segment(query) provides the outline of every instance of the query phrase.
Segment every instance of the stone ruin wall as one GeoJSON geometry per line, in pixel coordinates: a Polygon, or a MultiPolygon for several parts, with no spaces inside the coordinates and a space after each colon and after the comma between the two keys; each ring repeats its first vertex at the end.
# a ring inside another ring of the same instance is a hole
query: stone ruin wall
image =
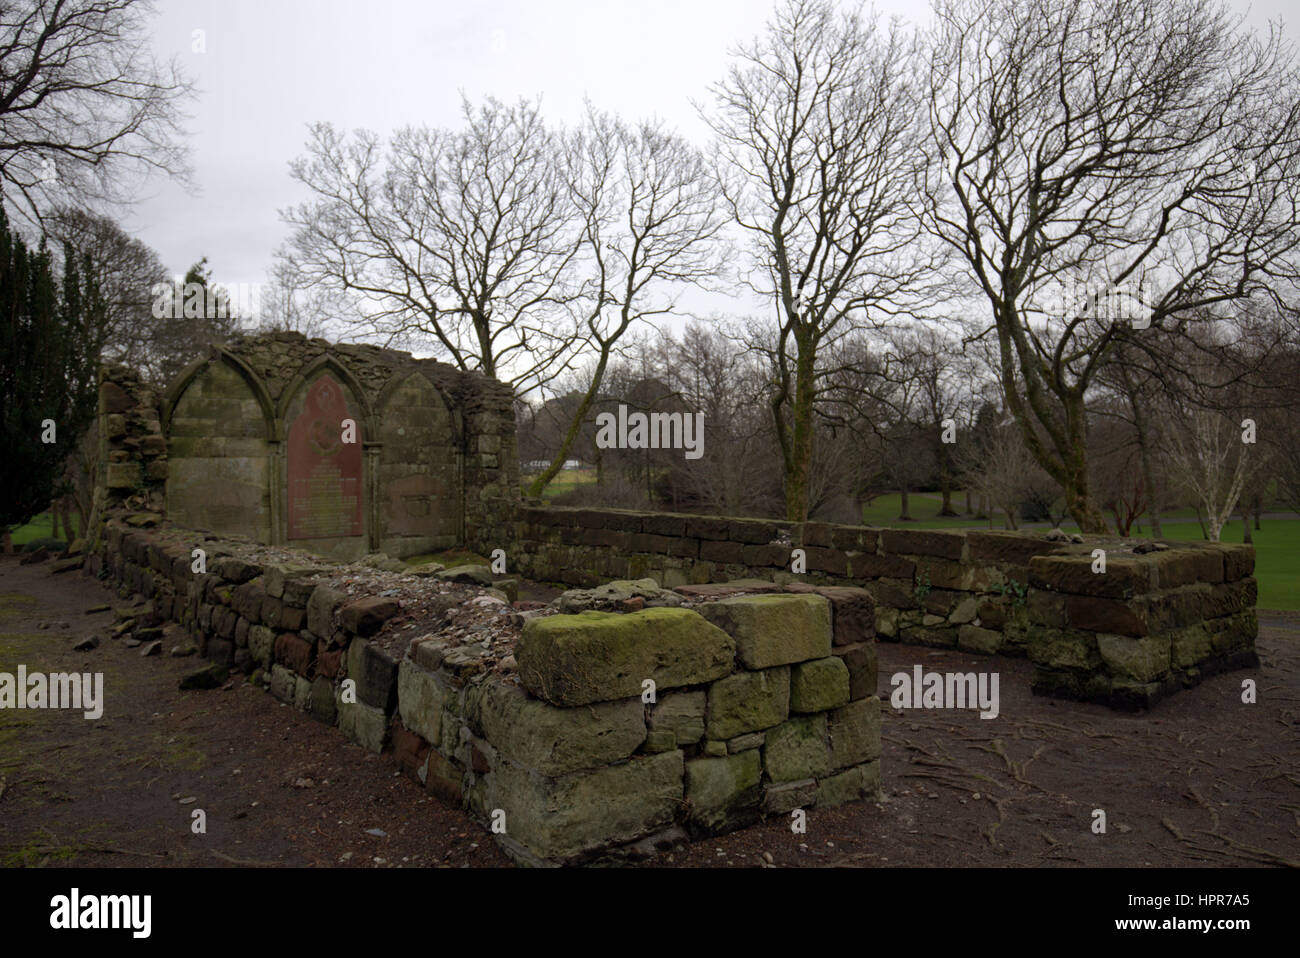
{"type": "Polygon", "coordinates": [[[377,550],[399,558],[453,547],[510,517],[519,490],[511,392],[499,382],[404,353],[366,345],[332,344],[290,333],[239,338],[194,361],[160,397],[123,366],[108,367],[101,373],[99,422],[104,504],[126,500],[163,511],[179,526],[299,548],[351,560],[377,550]],[[355,443],[341,443],[342,420],[356,423],[355,443]]]}
{"type": "Polygon", "coordinates": [[[403,771],[441,799],[464,808],[521,864],[548,865],[645,857],[689,839],[731,831],[768,816],[880,796],[880,704],[875,695],[874,606],[865,590],[835,588],[754,595],[732,587],[686,588],[671,594],[650,584],[631,584],[635,597],[613,603],[616,610],[557,615],[535,609],[521,615],[495,590],[333,562],[310,555],[176,529],[152,513],[117,513],[105,522],[100,545],[86,557],[86,571],[150,600],[144,628],[174,621],[190,633],[211,664],[187,676],[185,687],[215,687],[234,671],[373,752],[389,752],[403,771]],[[206,568],[195,572],[194,548],[204,549],[206,568]]]}
{"type": "Polygon", "coordinates": [[[1164,696],[1223,669],[1257,666],[1253,546],[1218,543],[1172,543],[1156,552],[1134,553],[1134,541],[1095,536],[1085,543],[1059,542],[1023,533],[958,530],[905,530],[704,516],[525,505],[512,528],[514,569],[532,579],[584,586],[611,579],[653,577],[667,586],[745,579],[864,587],[877,605],[876,631],[881,639],[975,653],[1028,656],[1032,663],[1034,692],[1105,703],[1118,708],[1149,707],[1164,696]],[[795,547],[806,553],[806,573],[790,572],[795,547]],[[1095,548],[1106,549],[1106,572],[1093,573],[1095,548]]]}
{"type": "Polygon", "coordinates": [[[887,529],[616,510],[568,509],[520,503],[508,391],[498,384],[396,353],[280,336],[233,344],[196,363],[160,398],[121,366],[103,372],[100,393],[101,470],[85,570],[149,600],[148,626],[174,621],[193,636],[212,665],[196,673],[200,685],[236,671],[371,751],[389,753],[406,774],[443,799],[466,808],[519,863],[548,865],[636,857],[776,814],[878,796],[881,771],[875,639],[1031,658],[1035,691],[1129,708],[1145,706],[1220,669],[1255,666],[1254,553],[1250,546],[1194,543],[1137,554],[1131,541],[1058,542],[1020,533],[887,529]],[[286,490],[298,416],[322,382],[360,427],[362,489],[361,534],[316,539],[290,535],[286,490]],[[572,586],[653,577],[657,582],[630,584],[650,597],[579,615],[515,610],[501,592],[344,564],[365,551],[404,555],[452,545],[505,550],[511,573],[572,586]],[[454,522],[412,530],[393,507],[429,496],[455,501],[454,522]],[[1107,549],[1106,573],[1093,573],[1093,548],[1107,549]],[[195,573],[192,549],[204,548],[211,564],[195,573]],[[790,572],[794,548],[804,551],[806,571],[790,572]],[[646,678],[656,682],[655,701],[642,700],[646,678]]]}

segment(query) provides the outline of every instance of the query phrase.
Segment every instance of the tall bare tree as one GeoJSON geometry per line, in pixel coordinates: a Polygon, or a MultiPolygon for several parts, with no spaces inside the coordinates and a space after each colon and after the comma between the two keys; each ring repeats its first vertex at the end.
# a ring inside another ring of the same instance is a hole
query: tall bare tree
{"type": "Polygon", "coordinates": [[[1034,458],[1062,487],[1072,516],[1083,531],[1102,532],[1106,525],[1088,486],[1087,397],[1099,368],[1121,337],[1140,350],[1150,348],[1141,327],[1172,328],[1207,314],[1207,307],[1252,296],[1285,298],[1295,286],[1300,219],[1300,91],[1293,54],[1276,30],[1261,39],[1246,31],[1214,0],[937,0],[929,88],[931,143],[943,176],[932,183],[927,219],[932,230],[957,252],[996,332],[1004,393],[1034,458]],[[1099,309],[1117,289],[1130,291],[1127,309],[1099,309]]]}
{"type": "Polygon", "coordinates": [[[148,20],[153,6],[145,0],[6,0],[0,4],[0,176],[6,199],[20,216],[35,223],[56,203],[83,207],[128,199],[137,176],[158,172],[187,181],[190,173],[181,127],[181,104],[193,91],[174,61],[160,64],[149,51],[148,20]]]}
{"type": "Polygon", "coordinates": [[[807,518],[814,439],[814,410],[819,353],[854,326],[884,320],[915,293],[929,263],[919,239],[913,198],[923,156],[917,120],[923,113],[917,93],[915,47],[897,23],[881,28],[857,9],[841,13],[830,0],[782,0],[764,35],[739,49],[726,79],[713,87],[717,110],[708,119],[716,135],[727,206],[750,245],[742,280],[756,293],[771,300],[776,315],[776,382],[771,401],[784,468],[787,519],[807,518]]]}
{"type": "Polygon", "coordinates": [[[58,206],[45,219],[51,237],[62,243],[67,243],[93,274],[105,302],[106,336],[103,359],[128,364],[155,378],[158,370],[158,320],[153,315],[154,291],[156,286],[169,282],[169,277],[158,255],[151,247],[128,234],[113,218],[68,206],[58,206]]]}
{"type": "Polygon", "coordinates": [[[533,480],[528,493],[538,497],[561,468],[599,392],[614,348],[631,327],[669,314],[674,306],[673,293],[687,286],[700,285],[720,272],[718,234],[723,224],[713,179],[701,153],[655,121],[632,126],[589,106],[585,125],[569,140],[567,176],[582,225],[582,249],[578,264],[585,278],[580,290],[586,341],[596,350],[596,361],[586,389],[552,463],[533,480]]]}
{"type": "Polygon", "coordinates": [[[544,385],[568,368],[582,342],[582,327],[571,309],[577,297],[573,266],[581,247],[581,231],[566,177],[563,138],[544,123],[537,104],[524,101],[509,105],[490,98],[477,107],[465,100],[461,129],[403,128],[384,146],[374,132],[358,131],[349,137],[325,122],[311,126],[306,155],[291,163],[291,175],[312,190],[315,198],[280,214],[294,230],[287,248],[305,279],[356,295],[363,303],[355,327],[369,335],[431,347],[459,368],[477,370],[513,385],[521,394],[544,385]]]}

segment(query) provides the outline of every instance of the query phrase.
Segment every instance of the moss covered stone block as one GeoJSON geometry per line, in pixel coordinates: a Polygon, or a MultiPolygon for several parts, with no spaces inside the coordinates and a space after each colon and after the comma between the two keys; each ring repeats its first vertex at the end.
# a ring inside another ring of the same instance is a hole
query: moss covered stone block
{"type": "Polygon", "coordinates": [[[830,747],[830,764],[833,769],[839,769],[881,757],[881,721],[879,700],[874,696],[856,701],[828,713],[827,724],[830,747]]]}
{"type": "Polygon", "coordinates": [[[765,767],[769,778],[775,782],[786,782],[809,778],[819,778],[830,771],[830,753],[827,728],[827,717],[824,712],[813,715],[793,718],[770,730],[767,734],[763,750],[765,767]]]}
{"type": "Polygon", "coordinates": [[[516,653],[521,681],[536,696],[555,705],[569,707],[642,695],[644,682],[652,679],[657,690],[710,682],[732,672],[736,647],[730,636],[697,614],[687,609],[655,608],[628,614],[590,612],[533,619],[527,622],[516,653]]]}
{"type": "Polygon", "coordinates": [[[719,758],[701,758],[685,763],[686,799],[690,810],[688,822],[694,828],[707,833],[721,833],[749,824],[757,819],[762,767],[760,753],[754,749],[719,758]]]}
{"type": "Polygon", "coordinates": [[[714,683],[709,690],[706,717],[706,731],[710,739],[726,740],[750,732],[766,729],[784,722],[789,714],[789,670],[786,666],[754,672],[740,672],[714,683]]]}
{"type": "Polygon", "coordinates": [[[338,719],[339,727],[347,739],[375,753],[381,753],[389,737],[389,726],[388,717],[382,710],[359,703],[344,702],[340,700],[338,707],[338,719]]]}
{"type": "MultiPolygon", "coordinates": [[[[558,708],[534,698],[515,686],[490,680],[483,692],[467,710],[474,725],[481,729],[483,737],[506,757],[543,775],[553,776],[610,765],[628,759],[647,739],[644,707],[638,697],[576,708],[558,708]]],[[[669,751],[676,748],[675,742],[657,738],[655,747],[648,751],[669,751]]]]}
{"type": "Polygon", "coordinates": [[[672,691],[659,697],[657,702],[649,709],[648,728],[655,731],[672,732],[678,746],[696,744],[704,737],[707,696],[705,691],[672,691]]]}
{"type": "MultiPolygon", "coordinates": [[[[1171,640],[1169,635],[1135,638],[1117,635],[1102,634],[1097,636],[1098,650],[1103,661],[1112,674],[1144,683],[1164,678],[1169,672],[1171,664],[1171,640]]],[[[1209,646],[1208,637],[1202,628],[1197,630],[1204,639],[1203,647],[1208,654],[1209,646]]]]}
{"type": "Polygon", "coordinates": [[[762,811],[764,815],[787,814],[797,808],[808,808],[817,802],[817,780],[809,778],[804,780],[784,783],[774,783],[766,785],[763,790],[762,811]]]}
{"type": "Polygon", "coordinates": [[[501,810],[504,814],[505,837],[525,849],[529,856],[542,861],[560,863],[577,860],[594,851],[629,843],[671,824],[683,798],[684,759],[681,750],[638,758],[619,765],[556,777],[539,776],[506,760],[496,769],[482,803],[485,810],[501,810]]]}
{"type": "Polygon", "coordinates": [[[815,595],[772,594],[733,597],[699,607],[700,614],[734,638],[740,661],[749,669],[763,669],[831,656],[832,644],[830,606],[825,598],[815,595]]]}
{"type": "Polygon", "coordinates": [[[829,807],[860,800],[877,800],[880,796],[880,770],[879,761],[872,762],[857,766],[823,779],[818,783],[816,804],[820,807],[829,807]]]}
{"type": "Polygon", "coordinates": [[[960,650],[977,654],[991,655],[998,653],[1003,641],[1002,633],[994,630],[968,624],[959,627],[957,645],[960,650]]]}
{"type": "Polygon", "coordinates": [[[849,670],[840,658],[832,656],[792,666],[791,673],[790,711],[796,713],[811,713],[836,708],[847,703],[850,698],[849,670]]]}

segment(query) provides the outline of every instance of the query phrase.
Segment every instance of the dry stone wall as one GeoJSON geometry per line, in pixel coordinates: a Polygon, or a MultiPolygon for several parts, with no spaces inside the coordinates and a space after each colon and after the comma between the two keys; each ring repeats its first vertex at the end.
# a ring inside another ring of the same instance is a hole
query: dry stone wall
{"type": "Polygon", "coordinates": [[[514,607],[496,590],[321,559],[310,554],[176,528],[154,513],[119,510],[110,514],[84,569],[150,601],[149,629],[169,620],[186,628],[210,663],[186,678],[187,687],[213,687],[237,672],[372,752],[389,752],[403,771],[441,799],[466,808],[516,861],[536,866],[645,857],[682,841],[741,828],[761,818],[879,796],[880,704],[875,695],[874,605],[865,590],[757,583],[663,591],[652,582],[617,584],[596,596],[631,596],[600,610],[572,614],[514,607]]]}
{"type": "Polygon", "coordinates": [[[1028,656],[1034,664],[1033,690],[1044,694],[1103,702],[1118,708],[1146,707],[1216,671],[1257,665],[1253,546],[1215,543],[1163,543],[1144,553],[1135,541],[1095,536],[1083,543],[1050,540],[1041,535],[963,530],[905,530],[704,516],[522,505],[513,528],[512,567],[532,579],[584,586],[604,579],[652,576],[668,586],[752,578],[784,583],[861,586],[876,602],[876,629],[881,639],[977,653],[1028,656]],[[1105,553],[1104,571],[1097,571],[1097,549],[1105,553]],[[793,571],[796,549],[801,550],[801,572],[793,571]]]}
{"type": "Polygon", "coordinates": [[[518,861],[533,864],[578,862],[649,854],[683,840],[728,832],[769,816],[879,797],[880,705],[875,695],[874,655],[853,684],[844,659],[833,653],[831,602],[821,595],[738,596],[689,608],[651,608],[625,613],[596,611],[531,619],[516,647],[519,685],[488,674],[484,681],[465,682],[477,663],[436,637],[413,644],[398,668],[398,718],[394,733],[400,763],[431,790],[464,803],[486,825],[505,823],[498,841],[518,861]]]}

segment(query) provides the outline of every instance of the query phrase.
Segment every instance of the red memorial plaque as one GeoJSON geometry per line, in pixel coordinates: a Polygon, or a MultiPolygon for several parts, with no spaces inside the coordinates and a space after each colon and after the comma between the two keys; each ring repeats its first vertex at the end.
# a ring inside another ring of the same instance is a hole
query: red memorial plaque
{"type": "Polygon", "coordinates": [[[287,453],[288,497],[288,539],[312,539],[362,536],[362,439],[359,422],[355,428],[355,442],[344,442],[344,420],[350,419],[342,387],[327,374],[314,381],[307,394],[303,409],[289,428],[287,453]]]}

